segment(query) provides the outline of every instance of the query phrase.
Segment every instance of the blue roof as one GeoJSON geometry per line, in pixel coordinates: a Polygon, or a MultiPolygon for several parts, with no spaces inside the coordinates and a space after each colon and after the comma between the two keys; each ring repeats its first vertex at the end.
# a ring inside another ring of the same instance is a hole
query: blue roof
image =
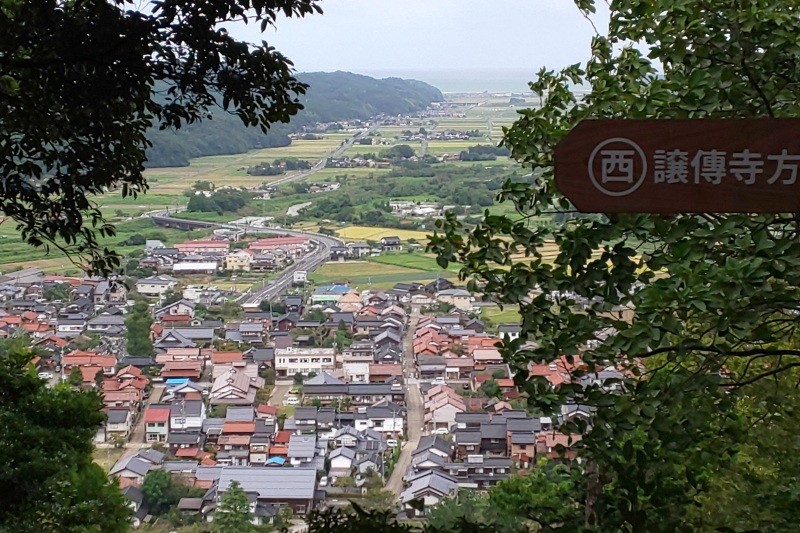
{"type": "Polygon", "coordinates": [[[315,294],[324,294],[328,293],[337,294],[346,294],[351,289],[346,285],[329,285],[327,286],[322,286],[318,288],[315,292],[315,294]]]}
{"type": "Polygon", "coordinates": [[[270,457],[266,462],[266,464],[274,464],[281,465],[281,466],[285,463],[285,459],[281,457],[270,457]]]}
{"type": "Polygon", "coordinates": [[[181,385],[185,384],[189,382],[189,378],[168,378],[165,382],[167,386],[176,385],[181,385]]]}

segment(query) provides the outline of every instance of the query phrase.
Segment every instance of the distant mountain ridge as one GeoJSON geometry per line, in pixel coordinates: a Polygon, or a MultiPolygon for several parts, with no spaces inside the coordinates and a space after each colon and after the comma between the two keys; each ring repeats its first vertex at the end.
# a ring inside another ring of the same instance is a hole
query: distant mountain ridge
{"type": "Polygon", "coordinates": [[[190,158],[203,156],[242,153],[251,149],[289,145],[290,141],[288,135],[316,122],[332,122],[356,119],[366,119],[379,114],[394,115],[422,110],[434,102],[443,101],[443,96],[440,90],[421,81],[396,78],[377,79],[347,72],[338,71],[330,73],[323,72],[301,73],[296,76],[299,80],[309,85],[308,92],[300,99],[306,107],[287,124],[274,124],[268,134],[263,134],[258,128],[245,128],[237,117],[220,111],[214,111],[212,120],[186,126],[177,132],[152,130],[147,135],[152,144],[147,152],[147,167],[187,166],[190,158]]]}

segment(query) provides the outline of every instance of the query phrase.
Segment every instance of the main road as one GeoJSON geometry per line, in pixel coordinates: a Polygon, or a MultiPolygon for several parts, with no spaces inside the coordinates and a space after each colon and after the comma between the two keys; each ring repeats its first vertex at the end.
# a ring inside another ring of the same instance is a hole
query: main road
{"type": "Polygon", "coordinates": [[[311,168],[289,176],[278,179],[267,184],[270,186],[275,186],[282,185],[303,179],[325,168],[329,158],[333,158],[341,156],[346,150],[353,146],[356,141],[364,138],[379,128],[383,124],[384,120],[376,120],[370,127],[347,139],[344,143],[321,159],[311,168]]]}
{"type": "Polygon", "coordinates": [[[275,278],[270,280],[260,287],[243,296],[239,301],[244,304],[258,304],[264,300],[272,300],[292,284],[295,271],[313,271],[325,263],[330,257],[331,247],[343,245],[343,241],[335,237],[315,233],[279,228],[268,228],[243,224],[217,223],[172,217],[169,211],[155,211],[148,214],[157,225],[188,229],[199,228],[223,228],[237,230],[244,230],[250,233],[261,234],[275,234],[308,237],[314,248],[307,254],[294,262],[285,269],[275,278]]]}

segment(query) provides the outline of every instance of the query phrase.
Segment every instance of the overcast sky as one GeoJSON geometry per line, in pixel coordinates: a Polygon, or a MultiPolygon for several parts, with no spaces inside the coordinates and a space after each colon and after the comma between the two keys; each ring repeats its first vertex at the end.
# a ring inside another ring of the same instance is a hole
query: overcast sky
{"type": "MultiPolygon", "coordinates": [[[[529,72],[528,79],[542,66],[556,68],[587,59],[593,30],[589,22],[580,15],[572,0],[322,0],[324,14],[298,19],[280,19],[277,28],[261,35],[255,25],[228,27],[232,33],[251,42],[259,42],[262,38],[289,57],[299,71],[325,71],[344,70],[368,74],[417,71],[490,70],[529,72]]],[[[595,22],[601,30],[605,21],[602,15],[595,17],[595,22]]]]}

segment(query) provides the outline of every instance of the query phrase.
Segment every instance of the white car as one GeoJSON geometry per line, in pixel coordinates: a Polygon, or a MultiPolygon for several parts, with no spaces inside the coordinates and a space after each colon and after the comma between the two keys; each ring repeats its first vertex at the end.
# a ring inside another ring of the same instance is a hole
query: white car
{"type": "Polygon", "coordinates": [[[289,396],[283,401],[284,405],[299,405],[300,402],[298,397],[294,396],[289,396]]]}
{"type": "Polygon", "coordinates": [[[51,379],[53,376],[50,372],[39,372],[38,374],[38,378],[42,379],[47,380],[51,379]]]}
{"type": "Polygon", "coordinates": [[[319,483],[319,487],[326,487],[328,484],[328,477],[326,476],[324,476],[320,479],[319,483]]]}
{"type": "Polygon", "coordinates": [[[387,439],[387,441],[386,442],[388,447],[394,448],[398,446],[399,445],[399,441],[395,439],[387,439]]]}
{"type": "Polygon", "coordinates": [[[442,377],[437,377],[432,380],[432,384],[436,385],[439,384],[444,385],[445,383],[445,379],[442,377]]]}
{"type": "Polygon", "coordinates": [[[448,432],[450,431],[446,428],[437,428],[432,431],[431,434],[436,435],[442,435],[450,433],[448,432]]]}

